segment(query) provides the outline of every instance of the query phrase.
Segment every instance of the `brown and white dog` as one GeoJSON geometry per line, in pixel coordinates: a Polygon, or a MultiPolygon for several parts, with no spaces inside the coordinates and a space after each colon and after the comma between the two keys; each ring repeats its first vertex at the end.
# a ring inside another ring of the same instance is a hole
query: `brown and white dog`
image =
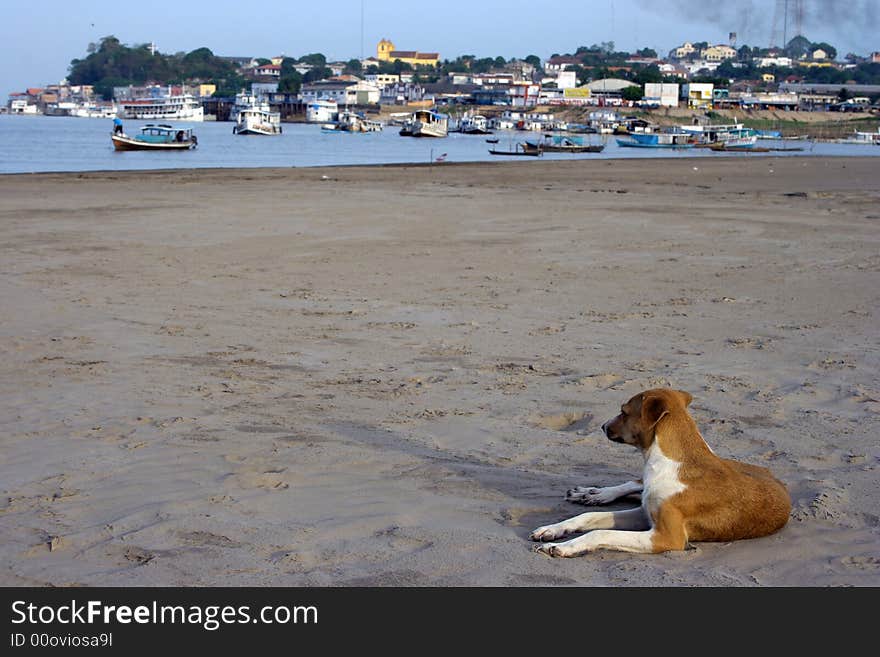
{"type": "Polygon", "coordinates": [[[579,488],[569,491],[568,500],[589,504],[604,504],[626,495],[641,492],[642,505],[634,509],[612,512],[588,512],[558,523],[537,528],[529,536],[536,541],[552,541],[572,533],[589,532],[565,542],[541,544],[535,550],[556,557],[574,557],[600,548],[641,553],[654,553],[684,549],[689,541],[728,541],[766,536],[786,525],[791,509],[790,498],[784,485],[765,468],[718,457],[705,442],[687,409],[693,397],[686,392],[668,389],[652,389],[636,395],[622,406],[620,414],[603,425],[602,429],[610,440],[636,446],[642,451],[645,461],[643,480],[605,488],[579,488]]]}

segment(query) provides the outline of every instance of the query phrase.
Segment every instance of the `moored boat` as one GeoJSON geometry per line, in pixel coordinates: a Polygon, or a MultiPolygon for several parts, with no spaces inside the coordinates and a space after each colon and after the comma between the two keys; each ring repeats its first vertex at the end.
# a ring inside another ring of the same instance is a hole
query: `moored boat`
{"type": "Polygon", "coordinates": [[[247,135],[275,135],[283,133],[280,121],[280,113],[272,111],[268,102],[245,92],[236,95],[236,103],[233,110],[233,119],[235,123],[232,134],[247,135]]]}
{"type": "Polygon", "coordinates": [[[204,121],[204,110],[200,102],[190,94],[174,95],[170,93],[157,98],[126,100],[119,102],[119,111],[122,117],[126,119],[149,121],[155,120],[166,121],[182,120],[189,121],[204,121]]]}
{"type": "MultiPolygon", "coordinates": [[[[379,121],[368,119],[365,114],[360,112],[348,111],[340,111],[336,122],[331,124],[333,129],[338,131],[356,133],[378,132],[383,129],[383,124],[379,121]]],[[[327,123],[321,129],[327,129],[328,125],[327,123]]]]}
{"type": "Polygon", "coordinates": [[[337,101],[325,100],[315,100],[308,103],[306,107],[306,122],[313,123],[327,123],[337,120],[339,111],[337,101]]]}
{"type": "Polygon", "coordinates": [[[537,144],[530,142],[526,142],[532,145],[539,147],[545,152],[589,153],[595,153],[602,152],[604,148],[604,144],[592,144],[586,143],[582,137],[578,137],[562,135],[545,135],[543,141],[537,144]]]}
{"type": "Polygon", "coordinates": [[[695,145],[691,142],[692,136],[686,133],[674,132],[668,133],[632,133],[628,139],[617,139],[618,145],[624,147],[655,148],[691,148],[695,145]]]}
{"type": "Polygon", "coordinates": [[[448,133],[448,117],[449,116],[428,110],[418,110],[411,115],[410,119],[406,121],[399,133],[401,136],[422,137],[446,137],[448,133]]]}
{"type": "Polygon", "coordinates": [[[710,147],[715,150],[728,150],[739,149],[756,148],[758,138],[756,134],[751,136],[733,137],[711,144],[710,147]]]}
{"type": "Polygon", "coordinates": [[[459,122],[459,127],[458,131],[465,134],[479,134],[485,135],[493,133],[488,126],[488,121],[486,117],[482,115],[463,116],[459,122]]]}
{"type": "Polygon", "coordinates": [[[507,150],[489,149],[489,153],[493,155],[522,156],[543,156],[543,150],[538,146],[526,142],[522,142],[517,144],[514,150],[507,150]]]}
{"type": "Polygon", "coordinates": [[[868,145],[880,145],[880,126],[876,132],[855,131],[847,138],[838,140],[836,143],[868,145]]]}
{"type": "Polygon", "coordinates": [[[165,151],[172,150],[187,150],[196,148],[198,141],[191,128],[187,127],[176,127],[166,124],[148,124],[140,128],[139,135],[130,136],[122,132],[116,132],[110,135],[112,142],[116,151],[143,150],[165,151]]]}

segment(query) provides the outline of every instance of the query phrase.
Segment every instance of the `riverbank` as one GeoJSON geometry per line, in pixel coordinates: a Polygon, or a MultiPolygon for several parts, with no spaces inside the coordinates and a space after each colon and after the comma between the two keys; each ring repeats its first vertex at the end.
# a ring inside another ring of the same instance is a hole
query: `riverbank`
{"type": "Polygon", "coordinates": [[[879,272],[877,158],[764,157],[549,161],[424,166],[177,170],[0,176],[0,419],[0,585],[879,585],[876,473],[880,402],[876,337],[879,272]],[[608,553],[555,561],[531,552],[529,530],[583,510],[561,499],[572,484],[618,484],[640,473],[639,455],[604,438],[598,428],[630,395],[651,386],[672,386],[692,392],[694,418],[716,453],[769,467],[788,485],[794,505],[790,523],[775,536],[650,557],[608,553]]]}

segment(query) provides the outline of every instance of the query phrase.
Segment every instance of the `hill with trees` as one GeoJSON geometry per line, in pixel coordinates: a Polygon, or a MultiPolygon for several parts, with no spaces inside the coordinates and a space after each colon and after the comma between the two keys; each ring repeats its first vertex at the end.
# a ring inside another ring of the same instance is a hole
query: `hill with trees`
{"type": "Polygon", "coordinates": [[[154,55],[147,44],[126,46],[113,36],[106,36],[97,44],[90,44],[87,58],[71,60],[68,77],[69,84],[80,85],[93,85],[97,93],[106,99],[110,99],[115,86],[140,85],[151,82],[159,84],[178,84],[195,81],[216,84],[219,96],[230,92],[234,94],[244,86],[245,82],[233,62],[214,55],[209,48],[203,47],[190,52],[167,55],[156,52],[154,55]]]}

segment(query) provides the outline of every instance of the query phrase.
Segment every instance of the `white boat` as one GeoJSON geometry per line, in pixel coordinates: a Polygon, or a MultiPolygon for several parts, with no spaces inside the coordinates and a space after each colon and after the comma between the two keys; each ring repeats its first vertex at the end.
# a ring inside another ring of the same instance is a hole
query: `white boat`
{"type": "Polygon", "coordinates": [[[361,113],[343,110],[339,112],[337,121],[322,125],[322,130],[331,131],[360,133],[373,132],[377,132],[383,130],[383,124],[379,121],[367,119],[365,115],[361,113]]]}
{"type": "Polygon", "coordinates": [[[880,126],[876,132],[870,132],[854,131],[850,137],[844,139],[838,140],[838,143],[868,145],[880,145],[880,126]]]}
{"type": "Polygon", "coordinates": [[[472,115],[462,117],[459,123],[459,132],[466,134],[492,134],[492,132],[488,126],[488,121],[486,117],[482,115],[472,115]]]}
{"type": "Polygon", "coordinates": [[[112,104],[107,105],[91,103],[79,105],[71,110],[70,116],[82,118],[95,118],[112,119],[118,115],[118,108],[112,104]]]}
{"type": "Polygon", "coordinates": [[[746,136],[730,137],[719,142],[716,142],[723,144],[725,148],[748,148],[756,146],[758,138],[758,135],[750,135],[746,136]]]}
{"type": "Polygon", "coordinates": [[[493,117],[487,120],[487,127],[491,129],[510,130],[515,129],[515,122],[510,119],[502,117],[493,117]]]}
{"type": "Polygon", "coordinates": [[[446,137],[448,133],[448,117],[449,116],[428,110],[418,110],[412,114],[410,118],[405,123],[399,134],[403,136],[420,137],[446,137]]]}
{"type": "Polygon", "coordinates": [[[233,109],[233,120],[236,124],[233,128],[233,134],[246,135],[275,135],[283,133],[280,119],[280,113],[272,111],[270,105],[266,100],[258,98],[252,94],[243,92],[236,95],[236,103],[233,109]]]}
{"type": "Polygon", "coordinates": [[[309,102],[306,107],[306,121],[310,123],[328,123],[336,120],[339,112],[337,101],[321,100],[315,100],[309,102]]]}
{"type": "Polygon", "coordinates": [[[204,121],[204,110],[200,102],[190,94],[173,95],[168,94],[161,97],[144,99],[124,100],[119,103],[119,110],[121,118],[128,119],[150,121],[155,120],[172,121],[177,120],[198,121],[204,121]]]}

